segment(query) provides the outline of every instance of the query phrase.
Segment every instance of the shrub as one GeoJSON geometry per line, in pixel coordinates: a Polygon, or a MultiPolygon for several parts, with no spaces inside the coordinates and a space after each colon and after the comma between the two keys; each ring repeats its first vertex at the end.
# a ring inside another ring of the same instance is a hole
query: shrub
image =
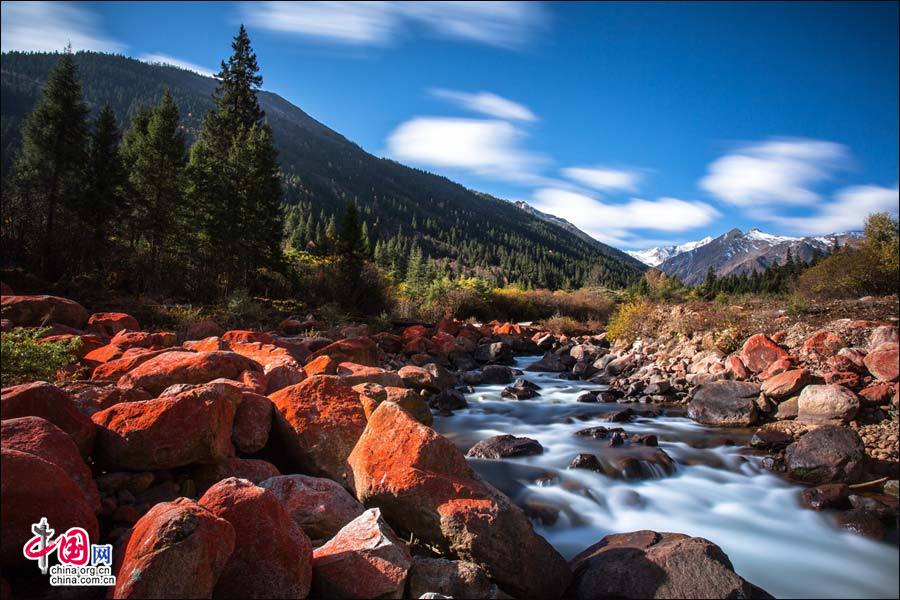
{"type": "Polygon", "coordinates": [[[45,328],[15,328],[10,331],[1,333],[0,349],[2,349],[2,386],[14,385],[29,381],[57,379],[57,373],[77,360],[77,353],[81,345],[81,339],[76,337],[66,341],[56,342],[40,342],[40,338],[46,335],[49,329],[45,328]]]}
{"type": "Polygon", "coordinates": [[[570,336],[580,334],[585,332],[589,329],[583,324],[571,317],[559,315],[558,313],[543,322],[544,325],[552,332],[556,334],[562,334],[570,336]]]}
{"type": "Polygon", "coordinates": [[[245,326],[261,323],[265,318],[265,310],[262,304],[256,301],[246,289],[238,289],[228,299],[224,308],[225,315],[225,320],[229,323],[234,325],[245,326]]]}
{"type": "Polygon", "coordinates": [[[654,304],[645,298],[639,298],[621,305],[611,318],[607,329],[609,338],[613,340],[632,341],[639,337],[645,326],[649,326],[654,308],[654,304]]]}

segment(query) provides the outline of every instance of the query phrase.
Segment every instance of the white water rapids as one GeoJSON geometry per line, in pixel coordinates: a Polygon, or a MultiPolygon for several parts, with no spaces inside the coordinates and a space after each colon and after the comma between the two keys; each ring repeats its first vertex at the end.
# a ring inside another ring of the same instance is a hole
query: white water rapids
{"type": "MultiPolygon", "coordinates": [[[[576,403],[575,396],[587,389],[598,390],[597,384],[560,379],[551,373],[525,373],[524,378],[541,386],[538,398],[519,401],[500,397],[501,385],[481,386],[466,396],[470,406],[448,417],[436,417],[434,427],[465,451],[477,441],[500,434],[531,437],[544,447],[543,455],[505,459],[500,461],[472,460],[473,467],[486,479],[518,502],[557,508],[560,514],[554,523],[535,526],[568,560],[607,534],[645,529],[683,533],[706,538],[722,547],[740,575],[779,598],[869,598],[898,596],[898,550],[895,544],[878,542],[836,528],[828,511],[820,513],[800,507],[800,487],[760,468],[759,459],[745,448],[748,432],[706,428],[684,417],[660,416],[622,424],[597,421],[600,412],[622,409],[624,405],[576,403]],[[659,446],[678,464],[675,474],[654,479],[624,480],[587,470],[565,469],[575,454],[588,452],[602,457],[615,453],[606,440],[573,435],[577,430],[597,425],[623,428],[629,433],[652,433],[659,437],[659,446]],[[728,437],[737,443],[726,446],[728,437]]],[[[539,357],[520,357],[515,365],[520,368],[539,357]]]]}

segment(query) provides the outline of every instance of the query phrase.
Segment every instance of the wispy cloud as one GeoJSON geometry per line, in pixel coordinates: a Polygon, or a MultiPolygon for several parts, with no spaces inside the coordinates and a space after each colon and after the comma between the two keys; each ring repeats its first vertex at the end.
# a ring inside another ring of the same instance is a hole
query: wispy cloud
{"type": "Polygon", "coordinates": [[[648,241],[636,232],[646,230],[672,232],[679,232],[705,226],[721,215],[715,208],[703,202],[666,197],[651,200],[635,198],[620,204],[606,203],[587,195],[558,188],[542,188],[537,190],[529,203],[539,210],[564,218],[600,241],[621,247],[640,247],[648,241]]]}
{"type": "Polygon", "coordinates": [[[527,134],[509,122],[498,120],[426,117],[417,117],[401,124],[387,138],[387,152],[393,158],[419,165],[433,167],[459,169],[482,176],[498,179],[528,183],[538,180],[534,174],[535,168],[545,161],[545,157],[522,148],[521,142],[527,134]]]}
{"type": "Polygon", "coordinates": [[[0,48],[3,52],[12,51],[61,51],[70,42],[74,50],[87,50],[111,52],[119,52],[125,49],[125,45],[109,37],[101,31],[99,20],[95,14],[77,5],[65,2],[3,2],[0,6],[0,18],[2,22],[0,40],[0,48]]]}
{"type": "Polygon", "coordinates": [[[814,185],[830,179],[835,170],[846,167],[850,160],[849,153],[843,145],[826,141],[797,138],[774,138],[764,142],[744,146],[729,154],[721,157],[709,165],[708,174],[699,182],[699,186],[725,202],[741,206],[756,206],[773,203],[799,205],[812,204],[820,199],[820,195],[813,189],[814,185]]]}
{"type": "Polygon", "coordinates": [[[201,75],[209,77],[214,77],[216,72],[191,62],[179,59],[168,55],[156,53],[144,54],[139,57],[141,61],[153,64],[164,64],[195,72],[201,75]]]}
{"type": "Polygon", "coordinates": [[[638,184],[642,176],[640,172],[633,170],[626,170],[601,167],[571,167],[562,169],[562,173],[567,177],[583,185],[596,189],[606,191],[617,191],[636,192],[638,184]]]}
{"type": "Polygon", "coordinates": [[[252,25],[275,31],[337,43],[357,45],[386,46],[403,36],[423,32],[432,36],[513,49],[524,47],[546,20],[545,12],[541,4],[528,2],[457,2],[347,1],[343,2],[323,1],[304,2],[249,2],[243,4],[244,18],[252,25]]]}
{"type": "Polygon", "coordinates": [[[497,118],[533,122],[538,120],[537,116],[527,107],[519,103],[486,91],[482,91],[475,93],[470,93],[440,88],[433,88],[428,91],[432,96],[447,100],[468,110],[497,118]]]}
{"type": "Polygon", "coordinates": [[[892,188],[875,185],[858,185],[841,189],[835,195],[832,201],[820,205],[808,216],[783,216],[775,214],[763,215],[763,218],[780,226],[791,232],[806,235],[818,235],[862,229],[868,215],[875,212],[887,212],[897,216],[900,197],[897,184],[892,188]]]}

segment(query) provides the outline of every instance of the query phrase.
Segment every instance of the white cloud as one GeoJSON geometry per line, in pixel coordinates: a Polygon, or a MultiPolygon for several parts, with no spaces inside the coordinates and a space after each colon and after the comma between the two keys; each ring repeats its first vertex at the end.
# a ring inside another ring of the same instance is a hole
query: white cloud
{"type": "Polygon", "coordinates": [[[520,143],[525,133],[507,121],[456,118],[416,117],[399,125],[387,138],[387,154],[398,160],[431,167],[462,169],[478,175],[521,182],[533,182],[539,179],[534,173],[534,169],[544,161],[543,157],[521,148],[520,143]]]}
{"type": "Polygon", "coordinates": [[[769,214],[766,219],[775,223],[794,233],[805,235],[818,235],[862,229],[868,215],[875,212],[887,212],[897,216],[900,197],[897,184],[892,188],[873,185],[858,185],[842,189],[837,192],[833,201],[820,205],[811,215],[799,217],[789,217],[769,214]]]}
{"type": "Polygon", "coordinates": [[[0,48],[3,52],[12,51],[36,51],[45,52],[62,51],[70,42],[74,50],[88,50],[110,52],[121,52],[126,46],[106,36],[100,29],[98,19],[92,12],[66,2],[3,2],[0,6],[0,20],[2,20],[2,35],[0,35],[0,48]]]}
{"type": "Polygon", "coordinates": [[[536,116],[528,107],[490,92],[482,91],[475,93],[470,93],[439,88],[429,90],[433,96],[448,100],[468,110],[503,119],[519,120],[532,122],[538,120],[536,116]]]}
{"type": "Polygon", "coordinates": [[[825,141],[796,138],[775,138],[767,141],[742,147],[730,154],[721,157],[709,165],[708,174],[698,182],[700,186],[720,199],[739,206],[757,206],[765,204],[780,204],[803,205],[815,203],[821,197],[811,188],[816,184],[829,179],[834,170],[846,166],[849,160],[849,153],[843,145],[825,141]]]}
{"type": "Polygon", "coordinates": [[[600,190],[635,192],[642,175],[638,172],[631,170],[622,170],[600,167],[570,167],[562,169],[562,173],[567,177],[586,186],[600,190]]]}
{"type": "Polygon", "coordinates": [[[706,203],[667,197],[650,200],[635,198],[621,204],[606,203],[587,195],[558,188],[542,188],[537,190],[529,203],[537,209],[567,220],[599,240],[616,246],[639,247],[647,241],[635,234],[635,230],[649,230],[671,232],[685,231],[706,225],[721,215],[716,209],[706,203]]]}
{"type": "Polygon", "coordinates": [[[408,31],[422,31],[435,36],[509,48],[522,47],[545,20],[543,7],[536,3],[520,2],[460,2],[346,1],[310,1],[306,2],[250,2],[243,4],[243,12],[249,24],[271,30],[346,44],[381,46],[389,45],[408,31]]]}
{"type": "Polygon", "coordinates": [[[194,72],[207,77],[214,77],[216,72],[196,64],[163,54],[155,53],[144,54],[139,57],[141,61],[153,64],[165,64],[177,67],[194,72]]]}

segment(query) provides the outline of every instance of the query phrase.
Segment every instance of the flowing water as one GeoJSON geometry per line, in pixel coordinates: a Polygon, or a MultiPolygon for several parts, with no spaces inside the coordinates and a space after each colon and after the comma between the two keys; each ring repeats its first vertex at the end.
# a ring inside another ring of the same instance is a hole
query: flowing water
{"type": "MultiPolygon", "coordinates": [[[[600,386],[579,381],[567,381],[547,373],[525,373],[525,378],[541,386],[537,398],[519,401],[500,397],[501,385],[481,386],[466,396],[470,406],[448,417],[436,417],[435,428],[465,451],[478,441],[501,433],[534,438],[545,448],[542,455],[499,460],[471,460],[472,467],[538,519],[537,530],[568,559],[607,534],[644,529],[678,532],[706,538],[723,547],[740,575],[778,597],[833,598],[898,597],[898,551],[896,543],[878,542],[837,529],[829,512],[818,513],[800,506],[799,495],[802,488],[760,468],[760,458],[745,446],[752,431],[706,428],[684,417],[683,409],[672,407],[655,416],[660,407],[628,405],[636,411],[652,411],[627,424],[602,422],[603,414],[622,409],[624,405],[577,403],[577,394],[600,386]],[[623,428],[627,433],[655,434],[661,447],[675,462],[674,474],[653,461],[654,449],[636,445],[611,449],[608,440],[575,435],[576,431],[598,425],[623,428]],[[579,453],[595,453],[609,474],[565,467],[579,453]],[[620,475],[629,462],[640,464],[644,479],[620,475]]],[[[516,366],[520,368],[539,357],[519,357],[516,366]]]]}

